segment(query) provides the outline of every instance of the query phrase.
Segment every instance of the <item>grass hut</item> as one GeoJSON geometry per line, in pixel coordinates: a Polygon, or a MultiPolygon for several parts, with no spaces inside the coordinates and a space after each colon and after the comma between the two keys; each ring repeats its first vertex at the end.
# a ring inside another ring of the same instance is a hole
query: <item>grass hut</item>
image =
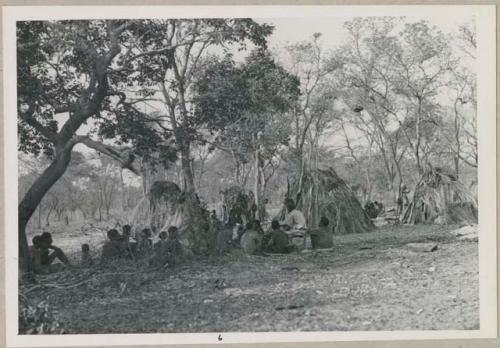
{"type": "Polygon", "coordinates": [[[372,231],[375,227],[371,220],[367,215],[358,199],[350,188],[337,174],[333,168],[328,168],[305,173],[302,179],[302,186],[297,179],[289,189],[288,196],[297,202],[297,206],[303,213],[307,220],[309,227],[317,227],[321,216],[327,217],[330,221],[330,225],[335,228],[335,234],[341,234],[360,233],[372,231]]]}
{"type": "Polygon", "coordinates": [[[181,190],[177,184],[169,181],[155,181],[151,186],[146,197],[139,203],[134,212],[131,223],[143,227],[153,227],[158,234],[161,230],[165,230],[170,226],[175,226],[179,228],[179,235],[181,242],[191,249],[195,254],[207,254],[213,252],[216,235],[215,227],[211,224],[208,210],[203,205],[199,200],[197,195],[193,193],[191,197],[181,190]]]}
{"type": "Polygon", "coordinates": [[[148,194],[150,214],[151,214],[150,221],[150,225],[155,227],[158,231],[161,229],[165,229],[165,225],[176,213],[176,207],[179,201],[181,194],[181,190],[177,184],[169,181],[155,181],[151,186],[148,194]]]}
{"type": "Polygon", "coordinates": [[[412,198],[403,216],[402,222],[410,224],[427,223],[446,224],[477,223],[477,201],[474,195],[458,180],[454,174],[447,172],[441,168],[429,166],[427,170],[422,176],[417,184],[412,198]]]}

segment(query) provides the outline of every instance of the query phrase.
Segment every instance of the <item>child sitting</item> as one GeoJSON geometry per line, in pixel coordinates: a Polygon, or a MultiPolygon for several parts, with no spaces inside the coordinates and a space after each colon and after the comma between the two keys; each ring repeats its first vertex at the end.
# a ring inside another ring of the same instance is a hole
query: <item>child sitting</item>
{"type": "Polygon", "coordinates": [[[323,216],[322,216],[320,220],[318,229],[313,230],[310,232],[311,238],[311,242],[313,249],[332,248],[333,246],[333,235],[332,237],[333,228],[331,231],[329,228],[329,219],[323,216]]]}

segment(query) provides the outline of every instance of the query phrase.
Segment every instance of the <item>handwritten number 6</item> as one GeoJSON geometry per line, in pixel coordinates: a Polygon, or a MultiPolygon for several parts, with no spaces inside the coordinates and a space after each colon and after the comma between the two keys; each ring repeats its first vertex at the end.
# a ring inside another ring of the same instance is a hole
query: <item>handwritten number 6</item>
{"type": "Polygon", "coordinates": [[[221,334],[219,334],[218,339],[218,341],[222,341],[223,339],[221,334]]]}

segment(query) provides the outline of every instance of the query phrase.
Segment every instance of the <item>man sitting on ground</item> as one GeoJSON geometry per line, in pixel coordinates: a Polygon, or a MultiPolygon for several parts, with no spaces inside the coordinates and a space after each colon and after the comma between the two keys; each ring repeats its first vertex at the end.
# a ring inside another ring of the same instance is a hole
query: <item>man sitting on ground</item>
{"type": "Polygon", "coordinates": [[[295,203],[293,199],[287,198],[284,202],[287,212],[284,220],[280,223],[287,233],[298,246],[305,247],[307,226],[305,217],[300,210],[296,209],[295,203]],[[294,237],[300,237],[295,239],[294,237]]]}
{"type": "Polygon", "coordinates": [[[43,259],[42,255],[45,251],[42,249],[41,245],[42,243],[40,235],[37,235],[32,238],[32,246],[30,246],[29,250],[30,254],[33,264],[33,269],[35,273],[48,273],[48,269],[45,269],[45,268],[42,263],[42,259],[43,259]]]}
{"type": "Polygon", "coordinates": [[[316,249],[333,248],[333,234],[332,236],[333,228],[331,231],[329,228],[329,219],[323,216],[322,216],[320,220],[318,229],[310,231],[312,248],[316,249]]]}
{"type": "Polygon", "coordinates": [[[107,233],[108,240],[104,243],[103,247],[102,252],[101,262],[108,261],[112,259],[116,259],[120,258],[124,256],[123,243],[122,245],[121,238],[119,232],[115,229],[110,229],[107,233]]]}
{"type": "Polygon", "coordinates": [[[54,272],[60,269],[61,264],[57,265],[58,266],[52,264],[57,258],[64,266],[71,266],[71,265],[67,257],[61,249],[53,245],[53,240],[51,235],[49,232],[45,232],[41,235],[33,238],[33,248],[31,249],[32,253],[34,269],[35,273],[39,273],[44,274],[54,272]]]}
{"type": "Polygon", "coordinates": [[[271,232],[269,233],[269,237],[265,244],[264,251],[271,253],[282,253],[284,254],[289,253],[295,249],[295,246],[289,243],[288,236],[282,231],[281,231],[279,222],[277,220],[273,220],[271,224],[271,232]]]}
{"type": "Polygon", "coordinates": [[[153,250],[156,252],[164,249],[167,243],[167,241],[168,235],[166,231],[163,231],[159,233],[159,236],[160,240],[154,244],[153,250]]]}
{"type": "Polygon", "coordinates": [[[257,224],[254,220],[254,222],[249,222],[246,227],[246,230],[241,237],[240,244],[245,253],[249,255],[254,255],[262,252],[262,244],[263,234],[258,231],[261,230],[260,223],[257,224]]]}

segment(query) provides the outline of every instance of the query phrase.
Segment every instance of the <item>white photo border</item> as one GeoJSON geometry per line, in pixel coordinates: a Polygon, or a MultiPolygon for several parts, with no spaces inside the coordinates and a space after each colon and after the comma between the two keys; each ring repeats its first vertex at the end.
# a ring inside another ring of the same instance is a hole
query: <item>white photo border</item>
{"type": "Polygon", "coordinates": [[[497,225],[496,134],[496,30],[495,5],[417,5],[335,6],[19,6],[3,8],[4,70],[4,164],[5,180],[3,184],[5,200],[5,246],[6,274],[6,335],[8,347],[39,347],[82,346],[82,342],[87,346],[193,344],[217,343],[220,333],[225,343],[358,341],[444,339],[497,338],[497,225]],[[433,17],[467,14],[475,16],[477,32],[478,138],[479,258],[480,312],[480,330],[411,331],[298,332],[198,333],[166,334],[141,334],[17,335],[18,317],[18,267],[17,208],[18,204],[16,78],[16,21],[35,20],[144,18],[143,19],[175,17],[191,18],[228,17],[278,18],[345,17],[362,16],[428,16],[431,12],[433,17]]]}

